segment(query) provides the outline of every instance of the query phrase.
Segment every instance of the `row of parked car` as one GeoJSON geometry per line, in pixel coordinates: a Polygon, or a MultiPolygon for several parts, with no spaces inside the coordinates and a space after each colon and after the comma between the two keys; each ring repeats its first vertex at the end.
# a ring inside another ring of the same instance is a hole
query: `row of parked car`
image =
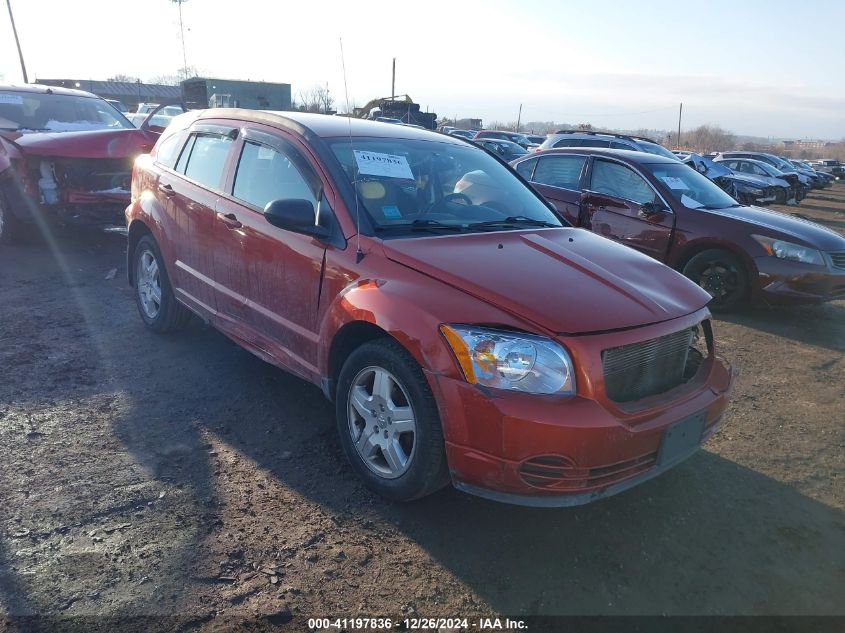
{"type": "MultiPolygon", "coordinates": [[[[179,114],[151,147],[136,145],[130,191],[126,196],[127,272],[141,321],[155,333],[179,330],[195,313],[253,354],[319,386],[335,407],[338,438],[353,470],[367,486],[390,499],[409,500],[431,493],[450,481],[462,490],[500,501],[546,507],[587,503],[624,490],[665,472],[694,453],[719,427],[736,377],[732,367],[717,356],[709,308],[735,308],[744,300],[821,301],[845,297],[845,238],[819,225],[743,204],[672,154],[587,146],[541,149],[507,163],[474,143],[411,127],[311,114],[216,109],[179,114]]],[[[51,98],[93,99],[92,95],[46,92],[30,87],[0,100],[2,121],[2,212],[51,210],[41,178],[56,177],[57,134],[44,135],[39,111],[51,98]]],[[[131,128],[104,116],[93,130],[64,133],[64,156],[90,148],[95,163],[77,162],[78,174],[153,131],[131,128]]],[[[98,104],[76,101],[97,116],[98,104]]]]}

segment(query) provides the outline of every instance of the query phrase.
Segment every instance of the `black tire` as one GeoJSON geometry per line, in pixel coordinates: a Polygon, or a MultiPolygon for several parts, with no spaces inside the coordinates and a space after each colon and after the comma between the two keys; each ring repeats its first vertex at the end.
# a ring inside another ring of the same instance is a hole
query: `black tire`
{"type": "Polygon", "coordinates": [[[184,326],[190,318],[191,313],[186,307],[177,301],[174,295],[159,247],[152,235],[147,234],[141,237],[134,249],[132,264],[134,268],[133,275],[136,303],[140,316],[148,328],[157,333],[164,333],[176,331],[184,326]],[[144,306],[144,293],[141,270],[144,260],[148,256],[154,259],[157,267],[160,298],[157,311],[153,314],[144,306]]]}
{"type": "Polygon", "coordinates": [[[782,187],[775,187],[775,203],[780,205],[787,204],[787,194],[786,190],[782,187]]]}
{"type": "Polygon", "coordinates": [[[703,251],[692,257],[683,268],[682,273],[709,293],[713,297],[708,305],[713,312],[726,312],[734,310],[744,304],[750,293],[748,273],[742,263],[736,255],[724,249],[715,248],[703,251]]]}
{"type": "Polygon", "coordinates": [[[430,494],[445,486],[450,480],[445,451],[442,427],[436,403],[420,366],[404,348],[392,339],[385,338],[366,343],[350,354],[340,371],[336,396],[336,411],[337,429],[344,452],[352,468],[369,489],[389,499],[396,501],[410,501],[430,494]],[[366,463],[354,445],[352,425],[350,421],[350,399],[353,383],[362,373],[375,368],[386,370],[398,381],[398,387],[406,394],[415,418],[415,429],[412,452],[406,470],[396,478],[377,474],[366,463]]]}

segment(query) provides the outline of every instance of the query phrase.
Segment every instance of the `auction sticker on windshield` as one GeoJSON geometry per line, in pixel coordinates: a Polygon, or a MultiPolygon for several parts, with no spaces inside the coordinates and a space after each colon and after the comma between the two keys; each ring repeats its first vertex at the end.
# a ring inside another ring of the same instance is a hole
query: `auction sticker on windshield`
{"type": "Polygon", "coordinates": [[[12,104],[21,105],[23,104],[23,100],[22,96],[18,95],[10,94],[0,94],[0,104],[12,104]]]}
{"type": "Polygon", "coordinates": [[[395,155],[365,151],[355,150],[354,152],[355,158],[358,168],[360,174],[392,178],[413,180],[414,177],[406,157],[399,155],[395,155]]]}
{"type": "Polygon", "coordinates": [[[689,189],[685,182],[680,178],[676,177],[665,176],[660,179],[668,186],[672,189],[689,189]]]}

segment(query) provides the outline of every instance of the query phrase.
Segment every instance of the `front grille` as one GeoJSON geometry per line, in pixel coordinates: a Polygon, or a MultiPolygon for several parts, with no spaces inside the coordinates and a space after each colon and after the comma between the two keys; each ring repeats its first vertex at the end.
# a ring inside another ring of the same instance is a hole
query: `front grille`
{"type": "Polygon", "coordinates": [[[837,252],[833,252],[829,253],[831,259],[834,266],[838,268],[845,268],[845,251],[841,251],[837,252]]]}
{"type": "Polygon", "coordinates": [[[697,328],[688,328],[669,335],[641,342],[603,350],[602,357],[606,392],[609,398],[616,402],[629,402],[665,392],[685,382],[694,375],[701,363],[703,355],[697,350],[691,347],[696,336],[697,328]]]}
{"type": "Polygon", "coordinates": [[[530,458],[520,464],[519,473],[522,480],[529,485],[538,488],[550,490],[588,490],[606,486],[633,477],[650,469],[655,465],[657,458],[657,451],[620,462],[594,467],[578,467],[569,458],[558,455],[546,455],[530,458]]]}

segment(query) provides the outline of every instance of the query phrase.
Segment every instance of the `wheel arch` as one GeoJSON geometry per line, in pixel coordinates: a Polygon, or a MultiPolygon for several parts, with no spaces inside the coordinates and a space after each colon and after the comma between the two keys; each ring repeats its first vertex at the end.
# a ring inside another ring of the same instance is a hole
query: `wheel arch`
{"type": "Polygon", "coordinates": [[[749,282],[753,289],[754,284],[752,282],[757,273],[757,268],[753,261],[746,251],[737,245],[729,242],[716,241],[710,240],[703,240],[689,243],[681,253],[677,257],[673,266],[678,272],[683,272],[684,268],[691,259],[700,253],[708,250],[715,249],[727,251],[738,258],[745,268],[749,278],[749,282]]]}

